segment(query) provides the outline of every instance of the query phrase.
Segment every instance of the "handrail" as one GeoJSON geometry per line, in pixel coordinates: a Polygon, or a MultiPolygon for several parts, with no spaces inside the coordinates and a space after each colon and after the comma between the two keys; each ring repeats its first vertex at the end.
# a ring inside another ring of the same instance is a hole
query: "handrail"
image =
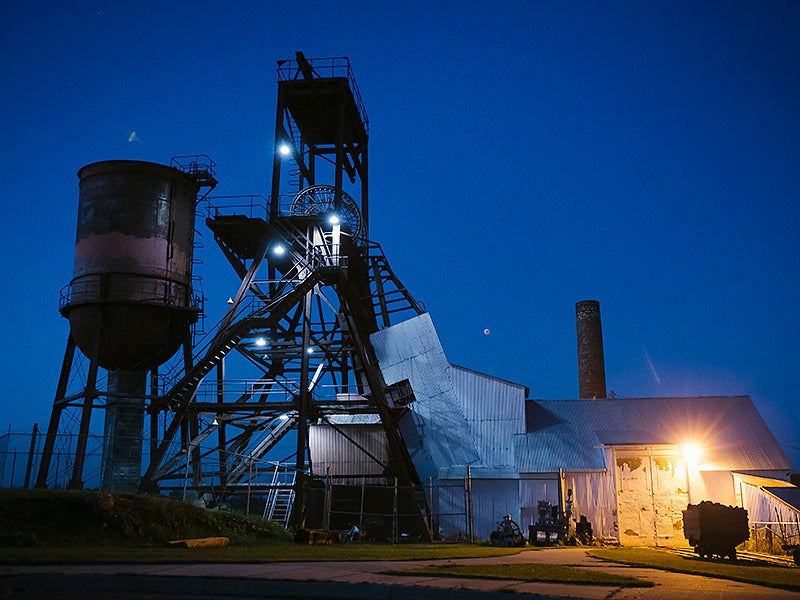
{"type": "Polygon", "coordinates": [[[188,155],[171,157],[170,166],[191,175],[195,175],[199,173],[207,173],[213,176],[215,173],[214,168],[217,164],[208,155],[202,154],[197,154],[193,155],[188,155]]]}
{"type": "MultiPolygon", "coordinates": [[[[329,58],[320,58],[306,59],[311,66],[314,74],[319,78],[325,78],[342,77],[346,78],[352,92],[361,118],[367,133],[369,132],[369,119],[348,57],[331,57],[329,58]]],[[[288,59],[278,61],[277,73],[279,81],[291,81],[299,78],[302,73],[298,60],[288,59]]]]}

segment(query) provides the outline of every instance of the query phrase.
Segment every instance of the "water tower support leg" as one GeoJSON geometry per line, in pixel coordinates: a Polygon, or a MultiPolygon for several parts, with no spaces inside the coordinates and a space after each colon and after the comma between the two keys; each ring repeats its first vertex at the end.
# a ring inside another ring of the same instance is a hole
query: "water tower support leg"
{"type": "Polygon", "coordinates": [[[36,482],[35,488],[46,488],[48,475],[62,410],[64,406],[62,402],[65,397],[74,358],[76,345],[70,333],[68,339],[50,419],[36,482]]]}
{"type": "Polygon", "coordinates": [[[98,365],[96,361],[91,361],[87,379],[87,383],[84,393],[80,425],[76,448],[72,479],[68,485],[69,489],[82,489],[83,485],[82,477],[85,459],[92,409],[94,400],[97,396],[96,384],[98,369],[98,365]]]}

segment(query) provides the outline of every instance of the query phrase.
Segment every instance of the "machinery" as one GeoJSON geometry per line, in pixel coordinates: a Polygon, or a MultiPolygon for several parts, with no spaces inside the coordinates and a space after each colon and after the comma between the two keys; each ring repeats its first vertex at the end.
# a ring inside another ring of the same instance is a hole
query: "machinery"
{"type": "Polygon", "coordinates": [[[539,515],[535,524],[529,525],[529,539],[531,544],[536,546],[547,545],[554,545],[560,542],[563,543],[567,535],[570,515],[562,513],[558,506],[553,506],[550,502],[546,501],[539,501],[537,506],[539,515]]]}
{"type": "MultiPolygon", "coordinates": [[[[175,166],[100,163],[81,170],[81,202],[75,276],[61,304],[72,327],[37,484],[43,487],[62,477],[50,467],[62,413],[77,409],[81,416],[78,443],[71,450],[73,487],[80,487],[92,410],[106,410],[103,464],[127,452],[125,491],[167,492],[221,504],[236,496],[259,494],[267,498],[263,516],[301,527],[325,527],[320,473],[315,471],[308,447],[309,423],[327,423],[331,414],[378,415],[390,450],[388,460],[380,464],[386,480],[407,491],[397,501],[418,520],[402,530],[431,529],[423,494],[416,492],[420,482],[396,424],[406,409],[407,393],[385,384],[368,338],[373,332],[424,311],[392,271],[380,246],[369,240],[367,152],[369,122],[347,58],[308,60],[299,52],[295,59],[278,62],[278,91],[271,196],[196,197],[200,189],[216,186],[211,160],[179,162],[175,166]],[[240,282],[219,322],[206,332],[191,329],[201,311],[191,290],[192,230],[196,208],[240,282]],[[109,217],[93,214],[110,229],[99,238],[81,237],[85,202],[108,207],[109,217]],[[129,234],[115,214],[131,215],[132,196],[143,197],[142,229],[129,234]],[[78,349],[92,362],[88,375],[73,394],[66,389],[74,379],[73,358],[78,349]],[[269,452],[292,439],[293,463],[267,460],[269,452]],[[168,258],[148,273],[136,269],[156,256],[168,258]],[[119,250],[109,266],[99,260],[112,247],[119,250]],[[94,183],[95,171],[109,172],[103,185],[94,183]],[[149,235],[156,223],[166,232],[149,235]],[[98,369],[106,369],[107,379],[98,379],[98,369]],[[146,413],[149,427],[141,428],[146,413]]],[[[121,478],[109,475],[123,465],[103,469],[101,488],[116,489],[121,478]]]]}
{"type": "Polygon", "coordinates": [[[494,546],[509,547],[520,547],[525,546],[526,542],[517,523],[512,519],[510,515],[505,515],[503,519],[497,523],[497,529],[490,534],[490,540],[494,546]]]}

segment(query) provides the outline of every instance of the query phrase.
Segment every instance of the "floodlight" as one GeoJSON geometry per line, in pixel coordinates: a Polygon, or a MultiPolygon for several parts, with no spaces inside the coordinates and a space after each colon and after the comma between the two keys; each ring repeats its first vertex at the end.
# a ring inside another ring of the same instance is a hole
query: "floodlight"
{"type": "Polygon", "coordinates": [[[697,469],[702,455],[702,449],[697,444],[688,444],[683,446],[683,453],[689,468],[693,470],[697,469]]]}

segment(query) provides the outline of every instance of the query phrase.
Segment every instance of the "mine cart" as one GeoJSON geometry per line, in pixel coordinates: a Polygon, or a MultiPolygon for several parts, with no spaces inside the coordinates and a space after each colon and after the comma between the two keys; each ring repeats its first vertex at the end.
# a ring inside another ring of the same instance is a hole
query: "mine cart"
{"type": "Polygon", "coordinates": [[[733,507],[707,501],[703,501],[697,505],[689,504],[683,512],[683,525],[684,535],[697,554],[701,557],[711,557],[715,556],[736,560],[736,546],[750,538],[747,513],[744,508],[733,507]]]}

